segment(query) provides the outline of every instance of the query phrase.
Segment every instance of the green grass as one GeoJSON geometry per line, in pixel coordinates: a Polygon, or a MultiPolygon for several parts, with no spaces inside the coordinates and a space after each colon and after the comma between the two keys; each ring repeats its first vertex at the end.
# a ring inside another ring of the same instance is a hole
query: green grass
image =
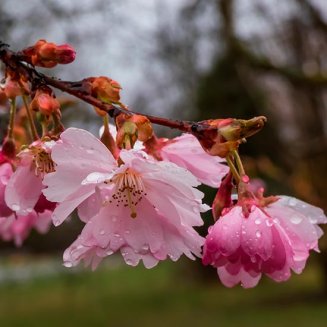
{"type": "Polygon", "coordinates": [[[61,327],[70,326],[144,326],[166,327],[185,326],[213,326],[244,327],[248,326],[281,327],[286,326],[327,327],[327,302],[319,296],[320,280],[318,272],[312,264],[302,276],[295,276],[287,283],[277,284],[265,279],[256,289],[244,290],[240,288],[226,289],[214,281],[206,282],[195,281],[195,275],[190,273],[194,267],[183,264],[173,264],[166,262],[151,270],[147,270],[142,267],[132,268],[124,266],[110,269],[102,268],[95,272],[85,272],[73,274],[63,274],[48,279],[43,278],[23,283],[12,283],[0,286],[0,327],[31,326],[61,327]]]}

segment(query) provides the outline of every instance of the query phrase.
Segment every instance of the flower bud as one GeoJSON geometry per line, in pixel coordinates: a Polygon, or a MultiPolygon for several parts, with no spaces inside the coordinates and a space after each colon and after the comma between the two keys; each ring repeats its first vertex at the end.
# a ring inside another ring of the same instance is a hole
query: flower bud
{"type": "Polygon", "coordinates": [[[1,151],[3,155],[9,159],[14,159],[16,155],[16,146],[14,140],[11,138],[6,137],[3,142],[1,151]]]}
{"type": "Polygon", "coordinates": [[[137,127],[135,123],[126,120],[120,128],[118,128],[116,139],[117,144],[119,148],[130,149],[132,149],[137,139],[137,127]]]}
{"type": "Polygon", "coordinates": [[[137,127],[138,131],[138,140],[145,142],[152,137],[153,133],[153,130],[152,125],[148,118],[142,115],[136,115],[134,114],[129,120],[135,123],[137,127]]]}
{"type": "Polygon", "coordinates": [[[232,182],[232,174],[230,171],[222,181],[218,191],[213,202],[212,207],[212,212],[215,222],[221,215],[223,210],[231,207],[232,203],[231,195],[233,187],[232,182]]]}
{"type": "Polygon", "coordinates": [[[54,43],[50,43],[42,39],[35,43],[34,46],[26,48],[22,52],[25,57],[24,60],[36,66],[51,68],[59,64],[68,64],[74,61],[76,54],[75,50],[71,46],[67,44],[61,45],[57,45],[54,43]]]}
{"type": "Polygon", "coordinates": [[[253,135],[262,129],[267,119],[263,116],[257,117],[248,120],[241,120],[232,118],[202,121],[192,126],[192,133],[199,141],[205,151],[210,154],[215,156],[226,157],[230,151],[236,150],[241,142],[246,138],[253,135]]]}
{"type": "Polygon", "coordinates": [[[119,83],[109,78],[104,76],[99,76],[101,77],[94,78],[91,83],[91,91],[93,96],[102,101],[106,103],[119,103],[120,97],[120,93],[121,87],[119,83]]]}
{"type": "Polygon", "coordinates": [[[52,113],[56,113],[60,111],[60,105],[59,101],[55,98],[53,97],[52,92],[52,91],[48,89],[38,89],[30,105],[30,106],[32,110],[41,112],[42,114],[46,116],[50,116],[52,113]]]}
{"type": "Polygon", "coordinates": [[[24,95],[29,94],[29,87],[27,83],[25,81],[21,80],[20,81],[13,79],[9,76],[8,75],[5,81],[1,86],[1,90],[2,89],[6,97],[10,99],[14,99],[15,97],[24,95]]]}

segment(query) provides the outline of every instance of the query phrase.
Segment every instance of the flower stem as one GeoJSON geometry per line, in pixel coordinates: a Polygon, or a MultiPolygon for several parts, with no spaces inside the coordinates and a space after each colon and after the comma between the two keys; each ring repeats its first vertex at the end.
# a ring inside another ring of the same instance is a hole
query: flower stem
{"type": "Polygon", "coordinates": [[[13,139],[14,126],[16,111],[16,98],[12,98],[11,100],[10,98],[10,114],[8,130],[8,137],[9,139],[13,139]]]}
{"type": "Polygon", "coordinates": [[[233,162],[233,161],[229,155],[228,157],[227,155],[226,160],[231,171],[237,183],[240,182],[241,179],[239,174],[233,162]]]}
{"type": "Polygon", "coordinates": [[[27,98],[25,95],[22,95],[22,97],[26,111],[29,123],[32,136],[32,137],[34,141],[39,139],[39,138],[34,122],[32,114],[30,110],[27,98]]]}
{"type": "Polygon", "coordinates": [[[237,150],[233,150],[232,152],[233,156],[235,159],[236,163],[240,176],[242,176],[246,175],[245,172],[241,159],[237,150]]]}

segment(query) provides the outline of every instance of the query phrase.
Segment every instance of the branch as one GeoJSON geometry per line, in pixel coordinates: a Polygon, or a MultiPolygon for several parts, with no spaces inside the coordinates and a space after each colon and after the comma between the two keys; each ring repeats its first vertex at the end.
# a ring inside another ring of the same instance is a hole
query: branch
{"type": "Polygon", "coordinates": [[[31,82],[35,85],[45,84],[51,86],[64,92],[72,95],[102,110],[107,112],[110,116],[115,117],[120,113],[124,113],[130,115],[136,114],[146,116],[151,122],[155,124],[177,129],[184,132],[191,132],[192,127],[196,128],[199,123],[195,122],[178,120],[174,120],[166,118],[143,114],[135,111],[127,110],[117,105],[109,104],[103,102],[92,96],[90,93],[83,89],[83,80],[78,82],[63,81],[46,75],[39,72],[32,66],[23,62],[25,57],[20,54],[8,50],[8,45],[0,42],[0,58],[6,66],[23,75],[28,75],[31,82]]]}

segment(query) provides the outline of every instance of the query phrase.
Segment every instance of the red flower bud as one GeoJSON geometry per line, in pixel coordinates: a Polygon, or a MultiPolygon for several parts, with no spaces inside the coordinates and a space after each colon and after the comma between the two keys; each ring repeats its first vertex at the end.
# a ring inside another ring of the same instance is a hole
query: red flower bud
{"type": "Polygon", "coordinates": [[[46,116],[49,116],[54,113],[58,113],[60,110],[60,105],[59,101],[50,94],[47,90],[40,89],[38,90],[37,90],[35,95],[30,105],[31,109],[35,111],[39,111],[40,112],[46,116]]]}
{"type": "Polygon", "coordinates": [[[40,40],[34,44],[34,46],[26,48],[22,52],[25,57],[24,60],[36,66],[51,68],[59,64],[68,64],[74,61],[76,54],[75,50],[71,46],[67,44],[61,45],[57,45],[54,43],[50,43],[45,40],[40,40]]]}

